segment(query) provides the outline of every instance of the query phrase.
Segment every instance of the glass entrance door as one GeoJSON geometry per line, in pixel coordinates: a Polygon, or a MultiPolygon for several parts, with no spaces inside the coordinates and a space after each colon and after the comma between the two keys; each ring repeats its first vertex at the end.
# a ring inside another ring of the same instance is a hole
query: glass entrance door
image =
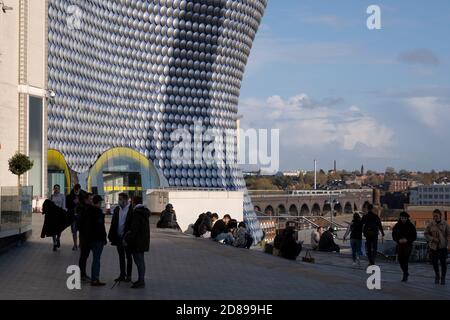
{"type": "Polygon", "coordinates": [[[118,204],[118,195],[121,193],[127,193],[130,197],[137,196],[142,196],[142,181],[140,173],[134,172],[103,172],[104,193],[105,197],[105,203],[107,207],[110,206],[112,207],[118,204]]]}

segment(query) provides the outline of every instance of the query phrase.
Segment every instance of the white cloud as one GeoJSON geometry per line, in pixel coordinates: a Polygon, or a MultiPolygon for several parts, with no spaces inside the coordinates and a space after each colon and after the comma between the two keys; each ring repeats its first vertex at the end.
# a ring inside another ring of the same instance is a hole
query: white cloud
{"type": "Polygon", "coordinates": [[[422,123],[431,128],[434,128],[446,124],[446,123],[450,117],[450,106],[442,101],[439,97],[433,96],[424,96],[420,97],[414,97],[405,99],[408,106],[412,108],[416,116],[422,123]]]}
{"type": "Polygon", "coordinates": [[[379,123],[374,118],[362,113],[360,109],[356,106],[341,110],[335,107],[332,108],[325,103],[316,101],[305,94],[300,94],[287,99],[277,96],[272,96],[263,101],[255,99],[247,99],[241,102],[240,111],[244,116],[242,126],[249,128],[280,128],[280,143],[285,146],[298,147],[310,147],[316,149],[326,149],[330,144],[337,145],[340,149],[350,151],[361,145],[367,149],[381,150],[392,144],[393,130],[379,123]]]}

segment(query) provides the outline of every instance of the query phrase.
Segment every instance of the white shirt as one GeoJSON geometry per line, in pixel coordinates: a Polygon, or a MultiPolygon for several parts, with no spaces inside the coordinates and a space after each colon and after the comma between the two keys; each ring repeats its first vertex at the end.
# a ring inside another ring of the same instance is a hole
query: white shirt
{"type": "Polygon", "coordinates": [[[65,202],[66,196],[60,193],[58,194],[52,194],[51,199],[52,202],[57,206],[65,210],[66,210],[66,204],[65,202]]]}
{"type": "Polygon", "coordinates": [[[126,207],[122,208],[119,205],[119,217],[118,228],[117,232],[120,237],[123,237],[126,219],[127,219],[127,215],[130,207],[129,203],[126,207]]]}

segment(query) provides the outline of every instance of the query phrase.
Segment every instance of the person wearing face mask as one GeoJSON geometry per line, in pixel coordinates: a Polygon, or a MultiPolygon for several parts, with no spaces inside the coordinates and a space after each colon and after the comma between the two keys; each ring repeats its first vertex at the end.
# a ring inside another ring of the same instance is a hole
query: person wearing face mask
{"type": "Polygon", "coordinates": [[[117,247],[117,251],[119,256],[120,272],[120,276],[114,282],[130,282],[132,273],[132,255],[128,248],[123,246],[123,237],[130,229],[132,210],[129,201],[129,196],[125,193],[121,193],[119,196],[119,205],[114,209],[110,229],[108,234],[108,238],[112,245],[117,247]]]}
{"type": "Polygon", "coordinates": [[[81,198],[86,192],[82,190],[80,184],[76,184],[69,194],[66,199],[67,208],[69,215],[72,218],[71,229],[73,240],[73,246],[72,250],[78,250],[78,224],[79,216],[77,206],[81,205],[81,198]]]}
{"type": "Polygon", "coordinates": [[[450,227],[446,220],[442,220],[442,214],[440,210],[436,209],[433,213],[433,221],[430,222],[426,229],[424,233],[429,245],[431,258],[433,266],[435,273],[435,284],[445,285],[446,281],[447,264],[446,260],[448,255],[448,247],[450,239],[450,227]],[[439,263],[441,267],[441,273],[440,275],[439,263]]]}
{"type": "Polygon", "coordinates": [[[410,220],[410,215],[406,212],[401,212],[399,221],[394,227],[392,232],[392,236],[393,240],[397,243],[397,250],[398,260],[401,268],[403,272],[403,277],[402,282],[407,282],[409,274],[408,271],[408,264],[412,249],[413,242],[417,239],[417,235],[416,228],[410,220]]]}

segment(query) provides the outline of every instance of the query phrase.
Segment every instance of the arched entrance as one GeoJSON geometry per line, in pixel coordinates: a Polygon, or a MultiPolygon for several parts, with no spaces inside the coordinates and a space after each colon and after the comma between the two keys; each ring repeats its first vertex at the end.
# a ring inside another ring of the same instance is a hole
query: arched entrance
{"type": "Polygon", "coordinates": [[[47,155],[47,190],[49,197],[52,193],[53,187],[55,184],[59,184],[61,188],[61,192],[67,195],[70,193],[71,183],[70,170],[64,157],[59,151],[53,149],[49,149],[47,155]]]}
{"type": "Polygon", "coordinates": [[[342,214],[343,210],[341,203],[337,203],[336,205],[335,203],[334,210],[335,215],[338,214],[342,214]]]}
{"type": "Polygon", "coordinates": [[[274,210],[272,206],[270,205],[266,207],[264,211],[265,214],[268,215],[274,215],[274,210]]]}
{"type": "Polygon", "coordinates": [[[311,213],[310,212],[309,208],[307,204],[303,204],[300,211],[300,215],[303,216],[307,216],[311,213]]]}
{"type": "Polygon", "coordinates": [[[353,205],[349,202],[348,201],[345,205],[344,209],[344,213],[349,214],[353,213],[352,206],[353,205]]]}
{"type": "Polygon", "coordinates": [[[138,195],[143,195],[143,191],[150,189],[160,187],[160,179],[156,169],[152,163],[143,155],[136,151],[128,148],[114,148],[105,152],[99,157],[94,165],[90,168],[87,183],[87,189],[94,194],[99,194],[104,196],[106,204],[114,205],[118,203],[118,195],[123,192],[131,196],[138,195]]]}
{"type": "Polygon", "coordinates": [[[319,204],[315,203],[312,208],[311,213],[314,216],[319,216],[321,213],[321,209],[319,204]]]}
{"type": "Polygon", "coordinates": [[[292,216],[298,216],[298,212],[297,208],[295,204],[292,204],[289,209],[289,215],[292,216]]]}

